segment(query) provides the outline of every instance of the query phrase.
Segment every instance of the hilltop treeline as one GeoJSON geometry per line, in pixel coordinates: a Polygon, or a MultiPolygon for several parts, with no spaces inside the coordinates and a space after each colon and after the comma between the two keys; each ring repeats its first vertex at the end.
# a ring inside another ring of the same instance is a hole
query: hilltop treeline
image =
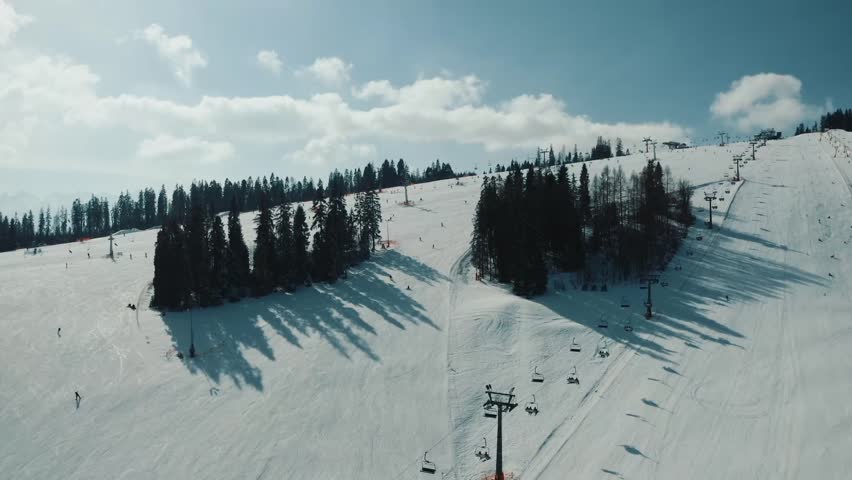
{"type": "Polygon", "coordinates": [[[256,235],[251,255],[244,240],[239,216],[240,210],[237,196],[233,194],[226,226],[219,215],[201,205],[192,205],[186,223],[175,216],[169,216],[158,233],[154,261],[154,292],[151,305],[161,309],[183,309],[195,305],[204,306],[221,304],[226,299],[234,301],[249,294],[260,296],[270,293],[277,288],[291,290],[316,280],[331,282],[345,276],[349,267],[368,258],[380,239],[381,208],[377,192],[378,178],[372,165],[367,165],[359,177],[353,210],[348,209],[345,198],[347,187],[346,176],[336,171],[331,174],[326,188],[319,181],[309,213],[300,205],[293,209],[286,197],[277,204],[271,187],[262,187],[257,197],[257,213],[254,220],[256,235]]]}
{"type": "Polygon", "coordinates": [[[519,163],[513,159],[508,166],[497,164],[490,173],[503,173],[516,167],[526,170],[530,167],[540,168],[543,167],[552,167],[560,165],[574,163],[625,156],[631,154],[629,149],[624,149],[622,139],[616,138],[614,151],[613,152],[612,141],[599,136],[595,144],[589,152],[584,153],[580,153],[575,145],[572,152],[565,150],[564,145],[561,152],[556,153],[551,145],[548,151],[538,151],[534,161],[527,160],[519,163]]]}
{"type": "MultiPolygon", "coordinates": [[[[290,177],[281,178],[270,173],[269,177],[243,179],[233,182],[227,179],[223,183],[202,181],[192,183],[188,190],[177,184],[170,195],[162,185],[158,192],[151,188],[141,189],[135,197],[129,191],[122,193],[112,207],[107,199],[93,196],[87,201],[75,200],[69,209],[65,207],[40,209],[37,214],[29,210],[20,217],[0,215],[0,252],[73,241],[89,237],[103,236],[115,231],[134,228],[145,229],[164,224],[166,218],[173,218],[182,224],[187,223],[194,207],[201,207],[207,216],[230,210],[232,199],[236,199],[238,212],[257,211],[262,194],[273,207],[286,202],[312,201],[317,195],[317,184],[313,179],[305,177],[300,180],[290,177]]],[[[436,161],[423,171],[411,172],[403,159],[393,162],[386,159],[378,168],[369,164],[377,189],[401,186],[404,182],[419,183],[458,177],[449,164],[436,161]]],[[[345,195],[361,192],[366,166],[333,174],[345,195]]],[[[331,185],[331,176],[325,185],[331,185]]]]}
{"type": "Polygon", "coordinates": [[[471,240],[472,262],[480,275],[511,284],[516,295],[534,295],[546,291],[548,271],[584,271],[588,277],[597,276],[606,279],[647,271],[666,261],[670,252],[678,246],[687,225],[692,224],[693,218],[690,208],[691,187],[686,180],[675,181],[657,162],[649,161],[640,173],[625,174],[621,167],[612,170],[607,165],[591,181],[585,164],[583,164],[579,181],[562,165],[554,176],[552,169],[527,168],[525,175],[517,164],[503,176],[491,176],[484,179],[474,221],[474,228],[471,240]]]}
{"type": "Polygon", "coordinates": [[[852,109],[843,110],[838,108],[835,112],[823,114],[820,118],[819,123],[815,122],[811,127],[806,127],[802,122],[798,125],[795,131],[795,135],[810,133],[814,133],[832,129],[838,129],[848,131],[852,131],[852,109]]]}

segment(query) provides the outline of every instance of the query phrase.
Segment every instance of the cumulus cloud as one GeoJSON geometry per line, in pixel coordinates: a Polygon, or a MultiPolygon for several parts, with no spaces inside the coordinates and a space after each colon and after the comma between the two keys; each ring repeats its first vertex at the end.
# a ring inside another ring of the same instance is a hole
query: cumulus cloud
{"type": "Polygon", "coordinates": [[[137,33],[137,37],[154,47],[160,57],[167,61],[170,65],[176,78],[187,87],[192,83],[193,70],[207,66],[207,60],[199,50],[193,47],[193,40],[187,35],[168,36],[161,25],[151,24],[143,30],[137,33]]]}
{"type": "Polygon", "coordinates": [[[316,59],[313,64],[299,69],[296,73],[300,76],[311,76],[326,86],[337,87],[349,82],[350,78],[350,72],[353,67],[353,64],[348,64],[338,57],[322,57],[316,59]]]}
{"type": "Polygon", "coordinates": [[[4,0],[0,0],[0,46],[8,44],[19,29],[32,22],[34,18],[28,15],[18,13],[13,6],[4,0]]]}
{"type": "Polygon", "coordinates": [[[138,146],[136,153],[139,158],[152,159],[198,160],[203,163],[217,163],[233,156],[235,150],[232,144],[225,142],[213,142],[204,140],[197,137],[178,138],[167,134],[163,134],[153,138],[143,140],[138,146]]]}
{"type": "MultiPolygon", "coordinates": [[[[89,139],[85,145],[93,145],[85,161],[111,165],[118,153],[104,154],[101,147],[121,135],[138,147],[124,154],[136,158],[195,158],[209,162],[222,162],[243,148],[262,149],[303,165],[358,163],[375,155],[377,142],[445,142],[475,145],[494,151],[566,144],[592,145],[599,135],[610,138],[620,136],[625,142],[638,141],[645,136],[676,140],[685,138],[689,131],[669,122],[629,123],[602,123],[570,112],[563,102],[549,94],[521,95],[498,104],[482,103],[488,85],[476,76],[420,78],[407,85],[396,86],[382,79],[355,89],[355,97],[381,100],[380,104],[363,107],[351,104],[338,93],[324,93],[302,98],[287,95],[246,97],[204,96],[192,103],[139,95],[99,95],[98,77],[86,66],[62,57],[41,56],[34,59],[0,60],[0,147],[5,140],[8,149],[14,148],[20,161],[27,161],[26,145],[59,145],[42,127],[54,124],[63,134],[89,139]],[[38,124],[21,124],[20,119],[38,118],[38,124]]],[[[121,149],[127,144],[116,142],[121,149]]]]}
{"type": "Polygon", "coordinates": [[[278,53],[273,50],[260,50],[256,56],[256,60],[259,67],[279,76],[282,69],[283,63],[280,59],[278,53]]]}
{"type": "Polygon", "coordinates": [[[747,75],[733,82],[728,91],[718,93],[710,108],[714,117],[732,124],[741,131],[745,132],[760,128],[782,128],[790,126],[806,117],[813,116],[819,112],[819,108],[802,102],[801,97],[802,82],[794,76],[771,73],[761,73],[754,75],[747,75]]]}
{"type": "Polygon", "coordinates": [[[315,165],[338,164],[354,160],[372,160],[377,150],[374,145],[361,143],[351,144],[347,143],[345,139],[333,136],[327,136],[310,140],[303,148],[284,156],[285,158],[294,162],[315,165]]]}

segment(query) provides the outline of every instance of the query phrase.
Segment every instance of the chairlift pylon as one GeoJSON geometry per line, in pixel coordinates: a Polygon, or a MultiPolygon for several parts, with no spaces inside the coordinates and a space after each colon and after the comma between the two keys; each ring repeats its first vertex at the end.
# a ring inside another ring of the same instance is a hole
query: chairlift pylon
{"type": "Polygon", "coordinates": [[[544,377],[542,373],[537,372],[537,366],[535,366],[534,369],[531,380],[533,382],[539,383],[543,383],[544,381],[544,377]]]}
{"type": "Polygon", "coordinates": [[[424,452],[424,456],[421,465],[421,472],[425,473],[434,474],[437,469],[435,463],[426,459],[428,452],[424,452]]]}

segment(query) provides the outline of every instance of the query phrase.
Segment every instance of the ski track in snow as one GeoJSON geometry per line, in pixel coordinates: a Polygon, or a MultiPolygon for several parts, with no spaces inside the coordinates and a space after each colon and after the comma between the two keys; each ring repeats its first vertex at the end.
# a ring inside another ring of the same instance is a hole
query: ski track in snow
{"type": "MultiPolygon", "coordinates": [[[[485,383],[500,391],[515,387],[520,407],[504,416],[504,469],[526,479],[601,478],[659,479],[676,478],[843,478],[852,467],[852,418],[849,350],[852,346],[850,242],[852,238],[852,162],[848,155],[852,134],[837,131],[771,142],[741,169],[745,181],[732,185],[725,178],[732,155],[751,151],[746,143],[658,153],[662,164],[695,184],[696,224],[663,275],[669,286],[653,288],[655,319],[642,318],[644,294],[634,281],[609,285],[608,293],[572,290],[573,273],[552,276],[550,293],[530,300],[514,297],[507,286],[474,280],[468,245],[480,178],[438,182],[410,187],[414,208],[402,206],[403,189],[388,189],[379,195],[395,246],[352,270],[347,280],[209,309],[162,315],[148,308],[156,229],[119,235],[116,262],[105,259],[107,239],[46,247],[36,256],[17,251],[0,254],[0,306],[6,333],[0,340],[0,478],[141,479],[175,476],[201,478],[428,478],[478,479],[494,470],[496,419],[482,417],[485,383]],[[716,188],[725,199],[714,213],[714,230],[706,229],[703,191],[716,188]],[[174,353],[188,349],[191,314],[199,358],[179,360],[174,353]],[[439,469],[434,478],[418,472],[424,450],[439,469]],[[473,455],[485,436],[492,458],[482,462],[473,455]],[[568,386],[566,376],[575,365],[582,383],[568,386]],[[594,354],[605,340],[612,355],[602,360],[594,354]],[[523,408],[534,396],[540,412],[529,416],[523,408]],[[536,367],[546,381],[532,384],[529,377],[536,367]],[[601,314],[610,322],[607,330],[596,328],[601,314]],[[567,348],[575,337],[583,351],[576,353],[567,348]],[[74,390],[84,395],[78,410],[73,402],[74,390]],[[636,330],[622,331],[628,320],[636,330]],[[624,296],[632,306],[620,308],[624,296]]],[[[607,165],[637,172],[646,160],[644,154],[587,163],[592,176],[607,165]]],[[[246,242],[253,238],[253,212],[241,215],[246,242]]],[[[568,168],[579,176],[579,163],[568,168]]]]}

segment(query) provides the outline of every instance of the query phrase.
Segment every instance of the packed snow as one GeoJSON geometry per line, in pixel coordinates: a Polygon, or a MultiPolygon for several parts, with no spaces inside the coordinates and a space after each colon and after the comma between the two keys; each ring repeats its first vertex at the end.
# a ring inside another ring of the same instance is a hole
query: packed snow
{"type": "MultiPolygon", "coordinates": [[[[832,132],[770,142],[741,168],[744,182],[729,182],[731,156],[752,152],[747,143],[657,153],[662,164],[697,187],[692,201],[698,221],[653,290],[654,319],[643,318],[646,293],[636,281],[608,285],[608,291],[581,291],[575,274],[552,274],[547,294],[529,300],[513,296],[505,285],[476,281],[467,250],[482,177],[417,185],[408,190],[414,206],[403,206],[403,189],[382,191],[383,234],[392,246],[352,270],[345,280],[218,307],[163,315],[148,308],[156,229],[116,234],[114,262],[106,238],[0,254],[0,307],[4,332],[0,341],[0,477],[14,479],[286,478],[301,479],[481,478],[495,471],[496,419],[483,416],[486,383],[501,392],[514,387],[520,406],[503,417],[504,471],[525,479],[602,478],[606,479],[845,478],[852,469],[852,381],[852,317],[850,245],[852,241],[852,133],[832,132]],[[714,190],[725,198],[713,212],[714,229],[707,229],[705,193],[714,190]],[[190,345],[190,321],[199,357],[180,359],[190,345]],[[420,471],[424,451],[437,470],[433,477],[420,471]],[[483,462],[476,454],[485,445],[491,457],[483,462]],[[537,415],[524,410],[534,397],[537,415]],[[566,382],[574,370],[580,384],[566,382]],[[536,371],[544,382],[531,382],[536,371]]],[[[587,163],[592,176],[606,165],[639,172],[646,154],[587,163]]],[[[241,217],[248,244],[253,237],[253,213],[241,217]]],[[[569,167],[579,177],[579,163],[569,167]]]]}

